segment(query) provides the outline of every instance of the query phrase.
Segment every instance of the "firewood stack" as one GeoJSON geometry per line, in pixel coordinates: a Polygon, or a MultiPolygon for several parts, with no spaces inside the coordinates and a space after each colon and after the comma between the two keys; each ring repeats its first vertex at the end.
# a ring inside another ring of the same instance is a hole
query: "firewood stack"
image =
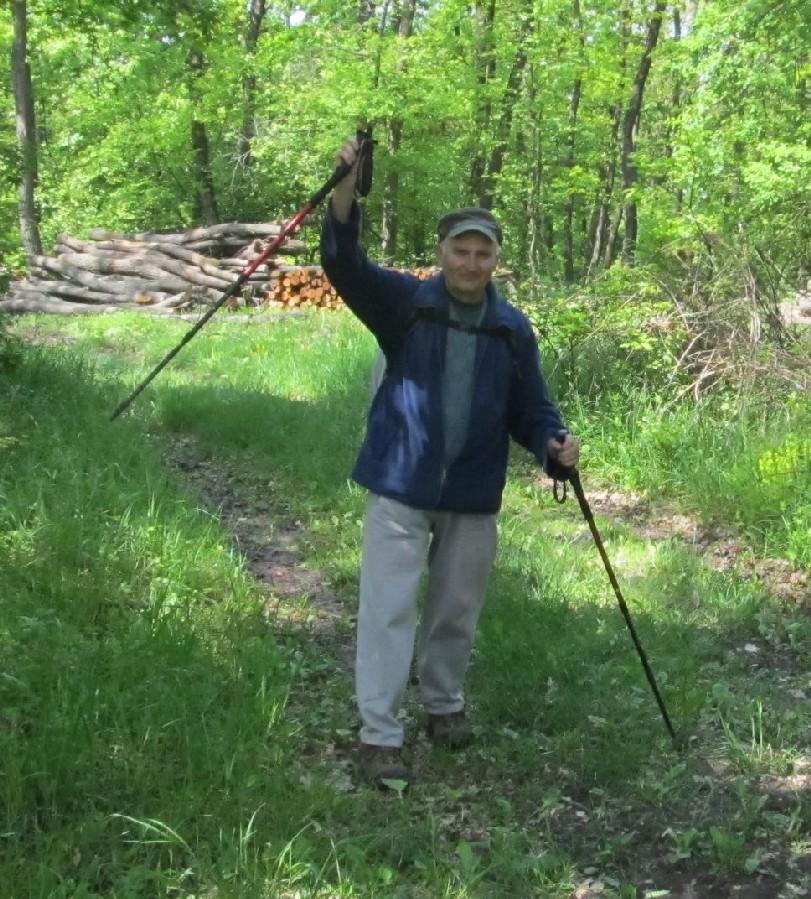
{"type": "MultiPolygon", "coordinates": [[[[122,234],[96,229],[88,241],[60,234],[53,256],[31,256],[28,277],[12,283],[7,297],[0,302],[0,312],[47,312],[73,314],[110,312],[125,309],[146,311],[156,314],[177,314],[197,306],[214,304],[232,286],[246,266],[262,253],[267,240],[279,234],[282,222],[259,224],[227,223],[175,233],[153,232],[122,234]]],[[[302,240],[286,240],[279,253],[257,268],[242,287],[241,295],[228,299],[228,307],[267,305],[278,308],[338,308],[343,305],[320,265],[290,265],[289,258],[307,250],[302,240]]],[[[436,272],[436,267],[411,270],[423,280],[436,272]]]]}
{"type": "MultiPolygon", "coordinates": [[[[343,303],[320,266],[279,266],[270,273],[270,286],[266,298],[269,306],[280,308],[302,308],[315,307],[331,309],[340,308],[343,303]]],[[[438,272],[437,268],[419,268],[410,271],[422,281],[438,272]]]]}
{"type": "Polygon", "coordinates": [[[279,308],[303,308],[314,307],[334,309],[343,305],[335,290],[330,283],[321,267],[316,265],[306,266],[295,266],[281,265],[271,271],[266,299],[269,306],[279,308]]]}
{"type": "MultiPolygon", "coordinates": [[[[9,294],[0,304],[0,312],[57,312],[74,314],[108,312],[120,309],[135,309],[168,313],[215,302],[236,280],[249,261],[256,258],[266,240],[280,233],[281,223],[246,224],[228,223],[176,233],[147,232],[130,235],[94,230],[89,241],[60,234],[54,256],[34,256],[29,259],[29,276],[11,284],[9,294]]],[[[273,266],[263,264],[252,274],[235,303],[258,304],[267,292],[273,266]]],[[[278,251],[285,256],[294,256],[307,250],[303,241],[287,239],[278,251]]]]}

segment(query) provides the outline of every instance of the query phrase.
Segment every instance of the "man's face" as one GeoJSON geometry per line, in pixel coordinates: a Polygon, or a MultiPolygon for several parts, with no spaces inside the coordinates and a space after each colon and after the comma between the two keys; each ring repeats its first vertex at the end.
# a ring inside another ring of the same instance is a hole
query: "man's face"
{"type": "Polygon", "coordinates": [[[479,232],[472,231],[444,239],[438,246],[438,261],[444,275],[447,288],[453,297],[463,302],[476,303],[483,299],[486,287],[496,267],[499,253],[498,245],[479,232]]]}

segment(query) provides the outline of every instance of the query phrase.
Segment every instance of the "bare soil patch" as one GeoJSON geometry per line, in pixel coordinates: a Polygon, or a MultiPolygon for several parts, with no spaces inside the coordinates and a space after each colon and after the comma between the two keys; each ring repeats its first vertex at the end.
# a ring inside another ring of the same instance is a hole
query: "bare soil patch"
{"type": "Polygon", "coordinates": [[[769,595],[777,599],[788,600],[811,608],[811,584],[808,571],[794,566],[787,559],[758,557],[731,528],[716,524],[708,524],[665,503],[655,505],[641,495],[632,493],[597,489],[589,491],[587,498],[594,513],[630,528],[641,538],[653,541],[678,540],[695,549],[713,570],[729,572],[740,578],[757,580],[769,595]]]}

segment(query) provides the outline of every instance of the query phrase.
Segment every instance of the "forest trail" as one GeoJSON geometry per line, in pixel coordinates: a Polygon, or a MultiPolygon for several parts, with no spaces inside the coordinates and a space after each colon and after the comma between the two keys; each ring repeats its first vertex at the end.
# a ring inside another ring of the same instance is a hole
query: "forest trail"
{"type": "MultiPolygon", "coordinates": [[[[346,616],[346,605],[329,587],[323,573],[305,566],[298,542],[306,536],[301,524],[273,505],[271,500],[258,500],[256,488],[237,472],[230,471],[226,462],[207,459],[191,437],[175,439],[167,458],[170,465],[202,497],[208,510],[217,513],[254,578],[266,586],[275,599],[268,606],[269,615],[285,600],[305,599],[308,612],[302,613],[316,633],[326,634],[335,630],[335,623],[346,616]]],[[[668,503],[654,503],[638,493],[587,488],[586,498],[597,517],[629,529],[638,539],[657,542],[676,539],[697,553],[710,568],[739,578],[758,580],[767,594],[777,600],[788,600],[811,609],[811,584],[808,571],[795,567],[786,559],[757,556],[728,526],[703,524],[698,517],[689,514],[668,503]]]]}
{"type": "Polygon", "coordinates": [[[244,558],[247,569],[267,593],[266,616],[281,625],[303,629],[339,649],[339,658],[351,665],[353,647],[347,644],[339,624],[346,618],[346,605],[330,588],[322,572],[305,565],[300,543],[306,534],[301,524],[270,501],[258,498],[257,489],[221,460],[213,461],[204,457],[192,438],[180,437],[173,442],[167,456],[168,462],[186,484],[199,494],[208,512],[218,515],[224,529],[231,537],[235,550],[244,558]]]}
{"type": "Polygon", "coordinates": [[[587,492],[587,498],[594,514],[628,528],[640,539],[653,541],[678,540],[695,551],[707,566],[716,571],[727,572],[743,580],[755,579],[760,583],[768,595],[778,600],[788,600],[811,609],[811,588],[808,571],[795,567],[786,559],[757,556],[735,532],[733,528],[722,525],[706,525],[697,517],[680,510],[670,503],[653,503],[642,495],[626,492],[598,489],[587,492]]]}

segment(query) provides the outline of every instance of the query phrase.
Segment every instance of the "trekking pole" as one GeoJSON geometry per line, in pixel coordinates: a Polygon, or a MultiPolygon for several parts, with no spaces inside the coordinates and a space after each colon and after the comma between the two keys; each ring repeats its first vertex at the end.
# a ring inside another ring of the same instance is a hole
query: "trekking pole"
{"type": "MultiPolygon", "coordinates": [[[[125,411],[140,394],[228,300],[239,292],[252,273],[279,249],[287,237],[298,229],[304,220],[323,200],[351,170],[352,166],[345,163],[339,163],[331,176],[282,227],[279,234],[274,238],[255,260],[248,264],[235,281],[185,335],[177,346],[170,351],[117,407],[110,417],[111,422],[125,411]]],[[[371,187],[372,171],[372,153],[373,141],[366,131],[358,130],[356,134],[359,145],[357,194],[364,197],[371,187]]]]}
{"type": "MultiPolygon", "coordinates": [[[[645,651],[642,645],[608,556],[583,489],[578,470],[574,468],[564,468],[560,465],[560,470],[554,472],[555,480],[553,490],[554,497],[560,504],[566,500],[566,482],[571,484],[583,515],[588,525],[620,607],[623,616],[665,725],[675,748],[680,748],[680,742],[672,724],[645,651]],[[563,491],[559,494],[558,483],[563,481],[563,491]]],[[[558,438],[562,443],[562,436],[558,438]]]]}

